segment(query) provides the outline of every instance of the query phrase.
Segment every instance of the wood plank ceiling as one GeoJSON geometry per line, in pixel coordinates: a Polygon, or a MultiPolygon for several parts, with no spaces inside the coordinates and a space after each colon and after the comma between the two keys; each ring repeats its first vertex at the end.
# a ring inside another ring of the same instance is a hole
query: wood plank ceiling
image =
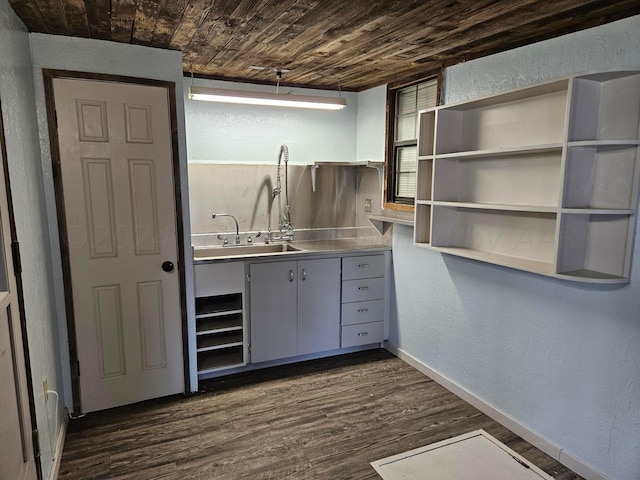
{"type": "Polygon", "coordinates": [[[409,79],[420,78],[442,67],[613,21],[640,13],[639,0],[279,0],[8,0],[30,32],[99,39],[182,51],[184,73],[203,77],[259,83],[275,83],[275,67],[290,70],[284,73],[283,85],[336,89],[339,83],[344,90],[358,91],[385,84],[399,84],[409,79]],[[257,71],[252,66],[266,67],[257,71]]]}

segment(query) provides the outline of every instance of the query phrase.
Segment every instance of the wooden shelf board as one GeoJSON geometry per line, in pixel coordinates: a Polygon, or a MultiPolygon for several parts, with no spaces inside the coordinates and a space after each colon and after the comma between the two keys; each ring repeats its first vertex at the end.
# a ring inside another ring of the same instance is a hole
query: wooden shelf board
{"type": "Polygon", "coordinates": [[[231,331],[242,328],[242,316],[237,315],[229,318],[216,320],[212,319],[208,320],[206,319],[196,319],[196,331],[198,335],[206,333],[211,333],[227,331],[231,331]]]}
{"type": "Polygon", "coordinates": [[[244,328],[240,325],[241,326],[236,326],[210,329],[197,331],[196,334],[198,336],[207,335],[237,331],[240,331],[244,328]]]}
{"type": "Polygon", "coordinates": [[[533,153],[561,152],[563,145],[562,143],[550,143],[552,144],[533,145],[529,145],[518,147],[511,147],[492,149],[472,151],[457,152],[438,154],[435,155],[435,159],[479,159],[489,157],[523,155],[533,153]]]}
{"type": "Polygon", "coordinates": [[[197,352],[204,352],[216,350],[221,350],[227,348],[235,347],[239,346],[243,346],[243,344],[240,340],[240,342],[236,342],[216,345],[213,345],[205,347],[197,348],[197,352]]]}
{"type": "Polygon", "coordinates": [[[568,141],[568,147],[604,147],[602,148],[611,147],[632,147],[640,145],[640,140],[590,140],[586,141],[568,141]]]}
{"type": "Polygon", "coordinates": [[[378,230],[380,234],[385,234],[388,228],[394,224],[400,224],[409,226],[413,227],[414,223],[413,219],[410,220],[406,219],[388,216],[378,215],[368,215],[367,217],[370,223],[378,230]]]}
{"type": "Polygon", "coordinates": [[[560,209],[563,214],[578,215],[632,215],[636,212],[632,209],[612,209],[590,208],[565,208],[560,209]]]}
{"type": "Polygon", "coordinates": [[[236,309],[238,310],[233,309],[235,310],[222,310],[208,313],[196,314],[196,318],[198,319],[211,318],[229,315],[235,314],[242,313],[242,309],[236,309]]]}
{"type": "Polygon", "coordinates": [[[433,247],[439,251],[445,253],[463,257],[487,262],[503,266],[520,269],[549,276],[555,276],[555,268],[553,264],[524,258],[515,257],[488,252],[456,247],[433,247]]]}
{"type": "Polygon", "coordinates": [[[216,296],[200,297],[196,297],[196,316],[212,316],[218,314],[226,314],[231,311],[242,310],[242,293],[236,293],[234,294],[229,294],[216,296]]]}
{"type": "Polygon", "coordinates": [[[537,97],[539,96],[568,90],[569,79],[563,79],[534,86],[528,86],[507,92],[489,96],[480,99],[469,101],[464,101],[457,104],[445,105],[437,109],[447,109],[463,111],[501,104],[537,97]]]}
{"type": "Polygon", "coordinates": [[[234,352],[220,355],[213,355],[209,357],[206,357],[198,361],[198,374],[209,373],[224,368],[228,368],[234,366],[240,366],[244,364],[242,350],[234,352]]]}
{"type": "Polygon", "coordinates": [[[627,283],[630,279],[623,277],[585,269],[575,270],[576,271],[558,272],[558,277],[585,282],[602,283],[627,283]]]}
{"type": "Polygon", "coordinates": [[[557,213],[558,207],[534,205],[495,204],[483,203],[461,202],[455,202],[433,201],[431,205],[438,206],[486,210],[493,210],[510,211],[523,212],[546,213],[557,213]]]}

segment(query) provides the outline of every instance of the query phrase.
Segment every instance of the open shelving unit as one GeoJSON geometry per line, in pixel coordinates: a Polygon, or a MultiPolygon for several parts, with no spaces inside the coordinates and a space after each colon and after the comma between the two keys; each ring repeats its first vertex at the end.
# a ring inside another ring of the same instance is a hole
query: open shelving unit
{"type": "Polygon", "coordinates": [[[577,76],[472,101],[438,107],[420,112],[414,244],[447,253],[550,276],[584,282],[620,283],[629,281],[638,202],[640,127],[640,71],[619,71],[577,76]]]}
{"type": "Polygon", "coordinates": [[[243,347],[244,343],[242,297],[242,293],[228,294],[196,298],[196,345],[198,372],[199,376],[218,369],[243,364],[243,347]]]}
{"type": "Polygon", "coordinates": [[[220,264],[210,263],[196,265],[194,269],[195,299],[195,338],[193,339],[195,356],[192,360],[199,379],[208,378],[223,370],[242,366],[247,363],[247,344],[245,310],[244,262],[225,262],[220,264]]]}

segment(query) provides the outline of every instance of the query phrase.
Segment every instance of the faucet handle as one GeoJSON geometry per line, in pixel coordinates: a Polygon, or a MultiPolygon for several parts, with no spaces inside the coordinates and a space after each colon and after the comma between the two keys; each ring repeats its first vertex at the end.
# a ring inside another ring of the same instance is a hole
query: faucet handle
{"type": "Polygon", "coordinates": [[[219,233],[217,236],[218,239],[223,241],[223,245],[228,245],[228,238],[226,237],[222,237],[221,233],[220,235],[219,233]]]}

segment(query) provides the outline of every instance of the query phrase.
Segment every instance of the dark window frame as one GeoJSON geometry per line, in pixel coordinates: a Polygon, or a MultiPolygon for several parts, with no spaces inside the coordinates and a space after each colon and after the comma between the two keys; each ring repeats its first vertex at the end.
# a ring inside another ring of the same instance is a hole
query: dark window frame
{"type": "Polygon", "coordinates": [[[396,153],[398,149],[404,146],[416,145],[416,141],[395,141],[395,122],[396,98],[397,92],[404,88],[412,86],[429,80],[435,78],[437,79],[437,93],[438,105],[440,104],[442,81],[442,69],[405,81],[392,83],[387,86],[386,115],[385,166],[384,193],[384,208],[393,210],[414,211],[414,199],[410,198],[396,197],[397,173],[397,158],[396,153]]]}

